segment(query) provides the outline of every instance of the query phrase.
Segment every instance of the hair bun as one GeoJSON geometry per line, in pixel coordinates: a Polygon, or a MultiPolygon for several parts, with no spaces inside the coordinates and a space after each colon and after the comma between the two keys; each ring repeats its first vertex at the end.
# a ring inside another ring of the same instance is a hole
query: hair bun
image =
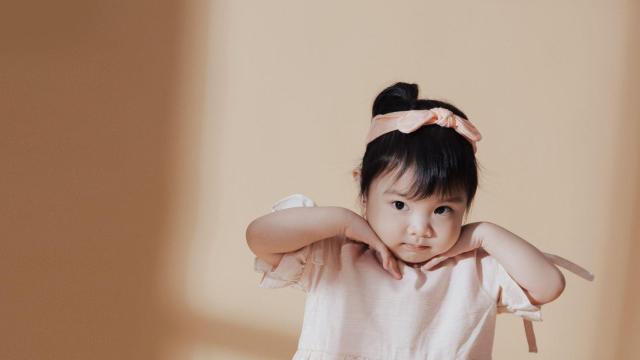
{"type": "Polygon", "coordinates": [[[395,84],[388,87],[378,94],[374,102],[372,112],[372,116],[397,111],[411,110],[415,108],[415,105],[418,99],[418,95],[419,89],[417,84],[413,84],[402,82],[398,82],[395,84]]]}

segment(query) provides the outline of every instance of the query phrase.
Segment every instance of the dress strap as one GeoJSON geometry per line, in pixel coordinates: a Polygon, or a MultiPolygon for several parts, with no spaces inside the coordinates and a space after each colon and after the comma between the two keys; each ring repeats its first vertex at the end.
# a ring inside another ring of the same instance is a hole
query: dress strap
{"type": "Polygon", "coordinates": [[[589,281],[593,281],[595,277],[594,274],[580,266],[564,258],[554,254],[542,252],[546,257],[555,264],[560,266],[589,281]]]}
{"type": "Polygon", "coordinates": [[[528,344],[529,352],[537,353],[537,347],[535,335],[533,327],[532,321],[528,319],[523,319],[523,320],[527,342],[528,344]]]}
{"type": "MultiPolygon", "coordinates": [[[[545,257],[556,265],[558,265],[572,272],[582,278],[589,281],[593,281],[595,277],[593,273],[574,263],[564,258],[554,254],[543,252],[545,257]]],[[[537,347],[535,335],[533,327],[533,323],[528,319],[523,319],[524,327],[528,345],[529,349],[529,352],[537,353],[537,347]]]]}

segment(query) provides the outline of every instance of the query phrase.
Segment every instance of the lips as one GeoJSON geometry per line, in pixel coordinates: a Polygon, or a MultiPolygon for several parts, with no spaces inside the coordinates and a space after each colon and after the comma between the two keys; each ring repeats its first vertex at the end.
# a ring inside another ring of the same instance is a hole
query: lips
{"type": "Polygon", "coordinates": [[[405,243],[404,242],[403,246],[410,250],[417,251],[424,250],[429,248],[429,246],[422,246],[405,243]]]}

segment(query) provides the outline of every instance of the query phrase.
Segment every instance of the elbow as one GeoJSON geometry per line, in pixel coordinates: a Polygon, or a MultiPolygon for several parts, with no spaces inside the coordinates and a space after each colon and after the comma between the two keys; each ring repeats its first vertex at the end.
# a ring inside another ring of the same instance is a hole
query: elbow
{"type": "Polygon", "coordinates": [[[558,271],[559,277],[558,284],[555,290],[556,290],[550,301],[552,301],[556,299],[564,292],[566,285],[566,280],[563,274],[559,269],[558,271]]]}
{"type": "Polygon", "coordinates": [[[257,218],[249,223],[245,231],[245,237],[247,245],[252,252],[256,254],[260,253],[264,253],[273,252],[269,248],[265,230],[265,223],[261,218],[257,218]]]}
{"type": "Polygon", "coordinates": [[[530,293],[530,299],[534,305],[543,305],[551,302],[557,299],[563,292],[566,286],[566,282],[565,278],[563,274],[560,270],[556,268],[557,272],[557,276],[554,277],[553,281],[550,281],[547,290],[544,294],[534,294],[530,293]]]}
{"type": "Polygon", "coordinates": [[[553,285],[550,292],[550,295],[547,302],[550,302],[558,298],[563,292],[566,286],[566,280],[562,272],[554,265],[554,268],[557,275],[552,283],[553,285]]]}
{"type": "Polygon", "coordinates": [[[256,221],[254,220],[248,225],[245,231],[245,237],[247,245],[253,252],[255,252],[256,234],[256,224],[255,226],[256,221]]]}

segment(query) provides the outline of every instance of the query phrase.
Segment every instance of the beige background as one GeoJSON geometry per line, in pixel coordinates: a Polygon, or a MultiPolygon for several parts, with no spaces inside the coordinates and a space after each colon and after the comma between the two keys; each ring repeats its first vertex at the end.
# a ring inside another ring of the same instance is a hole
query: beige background
{"type": "Polygon", "coordinates": [[[301,191],[321,205],[341,205],[355,210],[356,188],[349,175],[361,155],[373,99],[380,90],[397,81],[417,82],[423,97],[443,98],[461,107],[484,133],[477,156],[483,168],[477,200],[469,221],[492,220],[521,235],[543,251],[559,254],[595,272],[595,282],[587,282],[566,271],[567,289],[559,299],[543,308],[544,322],[534,323],[540,352],[529,355],[520,318],[500,315],[494,350],[495,359],[640,359],[639,267],[640,166],[639,115],[640,11],[636,1],[445,2],[405,1],[302,2],[298,1],[66,1],[56,2],[13,1],[0,14],[0,230],[0,359],[287,359],[295,351],[305,296],[294,289],[268,290],[258,288],[259,274],[253,272],[253,256],[245,245],[244,229],[252,219],[265,213],[278,198],[301,191]]]}

